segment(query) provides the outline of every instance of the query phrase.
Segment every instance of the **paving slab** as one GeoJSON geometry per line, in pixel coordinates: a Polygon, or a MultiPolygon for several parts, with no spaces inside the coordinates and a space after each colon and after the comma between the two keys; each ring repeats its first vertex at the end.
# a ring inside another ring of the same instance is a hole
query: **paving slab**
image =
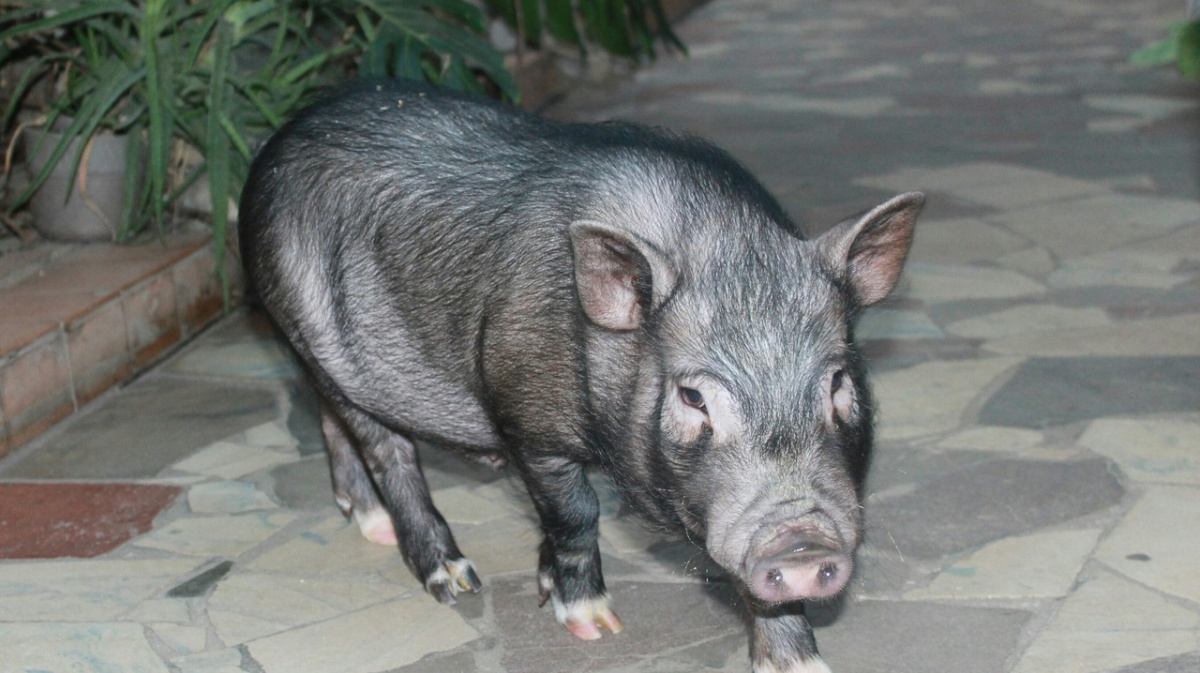
{"type": "Polygon", "coordinates": [[[1171,603],[1163,597],[1136,584],[1108,573],[1100,573],[1083,583],[1064,603],[1052,621],[1024,652],[1013,673],[1089,673],[1110,670],[1137,663],[1200,650],[1200,615],[1171,603]]]}
{"type": "Polygon", "coordinates": [[[892,541],[899,555],[933,559],[972,549],[980,544],[1066,522],[1117,504],[1122,501],[1125,491],[1105,460],[1093,459],[1065,462],[1001,459],[965,468],[918,486],[909,493],[873,499],[871,507],[872,519],[868,533],[878,546],[885,540],[892,541]]]}
{"type": "Polygon", "coordinates": [[[131,479],[153,477],[196,449],[221,439],[233,433],[273,420],[278,412],[274,395],[264,391],[204,381],[153,376],[142,379],[83,414],[49,442],[2,472],[4,479],[131,479]]]}
{"type": "Polygon", "coordinates": [[[988,399],[979,411],[978,422],[982,424],[1038,429],[1080,421],[1100,418],[1151,413],[1194,412],[1200,410],[1200,388],[1194,385],[1200,375],[1200,357],[1136,357],[1118,358],[1082,357],[1033,358],[1020,365],[1010,379],[988,399]]]}

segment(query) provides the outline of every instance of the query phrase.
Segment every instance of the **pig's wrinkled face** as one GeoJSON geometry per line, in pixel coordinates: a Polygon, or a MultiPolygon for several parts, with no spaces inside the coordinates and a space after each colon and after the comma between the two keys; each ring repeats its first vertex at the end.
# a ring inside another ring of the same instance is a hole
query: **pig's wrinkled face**
{"type": "Polygon", "coordinates": [[[861,538],[860,492],[871,446],[870,403],[862,362],[850,340],[853,303],[807,245],[789,241],[798,248],[783,269],[735,260],[706,265],[701,291],[682,288],[662,317],[664,384],[660,419],[663,456],[675,480],[677,514],[692,533],[704,537],[708,553],[747,587],[756,600],[769,603],[835,596],[851,575],[853,554],[861,538]]]}

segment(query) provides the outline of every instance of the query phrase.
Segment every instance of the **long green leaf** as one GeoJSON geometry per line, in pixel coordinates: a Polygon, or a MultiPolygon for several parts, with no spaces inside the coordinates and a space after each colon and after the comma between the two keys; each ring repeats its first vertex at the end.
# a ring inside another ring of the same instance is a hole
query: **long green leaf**
{"type": "Polygon", "coordinates": [[[52,2],[40,3],[27,9],[10,12],[3,18],[16,23],[13,27],[0,33],[0,41],[22,35],[30,35],[63,27],[76,22],[107,14],[122,14],[136,20],[141,15],[138,9],[133,3],[116,0],[90,0],[81,3],[76,0],[65,0],[61,2],[52,2]],[[55,12],[40,19],[26,22],[25,18],[44,14],[50,11],[55,12]]]}
{"type": "Polygon", "coordinates": [[[546,25],[551,35],[557,40],[566,44],[583,48],[582,39],[575,25],[576,12],[571,0],[544,0],[546,12],[546,25]]]}
{"type": "Polygon", "coordinates": [[[144,15],[139,27],[147,73],[146,84],[146,95],[149,123],[149,135],[148,142],[150,182],[152,189],[152,205],[155,222],[161,227],[164,210],[163,196],[166,184],[166,176],[171,136],[168,107],[171,103],[165,80],[168,75],[163,71],[159,46],[165,0],[147,0],[144,15]]]}

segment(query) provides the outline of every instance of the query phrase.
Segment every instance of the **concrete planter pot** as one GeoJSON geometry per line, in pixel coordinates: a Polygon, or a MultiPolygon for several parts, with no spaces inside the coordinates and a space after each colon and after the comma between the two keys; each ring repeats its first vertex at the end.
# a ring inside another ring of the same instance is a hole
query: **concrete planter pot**
{"type": "MultiPolygon", "coordinates": [[[[82,242],[111,241],[115,239],[121,219],[127,177],[126,172],[127,137],[102,133],[94,136],[87,147],[77,175],[69,194],[71,162],[81,140],[76,138],[30,201],[34,229],[46,239],[82,242]]],[[[39,134],[30,134],[25,137],[27,157],[26,165],[32,178],[42,170],[63,135],[52,130],[39,134]]]]}

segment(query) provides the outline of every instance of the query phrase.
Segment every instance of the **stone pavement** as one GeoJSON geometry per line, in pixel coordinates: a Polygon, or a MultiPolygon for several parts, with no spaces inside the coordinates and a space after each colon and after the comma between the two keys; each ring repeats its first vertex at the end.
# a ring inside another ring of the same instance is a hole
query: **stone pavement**
{"type": "MultiPolygon", "coordinates": [[[[930,196],[901,293],[865,318],[859,332],[875,371],[880,420],[879,447],[868,490],[869,537],[846,601],[817,607],[817,640],[837,673],[1195,673],[1200,667],[1200,208],[1195,192],[1200,153],[1200,91],[1167,71],[1125,66],[1127,56],[1183,12],[1176,0],[855,1],[713,0],[678,27],[693,52],[690,60],[665,59],[616,89],[572,96],[550,113],[585,119],[625,117],[702,133],[742,158],[814,232],[899,190],[922,189],[930,196]]],[[[367,543],[334,509],[311,392],[259,313],[242,309],[140,380],[106,396],[62,427],[0,462],[0,574],[0,670],[291,673],[628,671],[666,673],[748,670],[746,637],[728,586],[695,548],[627,518],[600,476],[604,568],[626,631],[596,643],[577,642],[535,605],[536,528],[528,504],[512,477],[432,450],[423,453],[434,498],[484,577],[485,591],[446,609],[425,596],[394,550],[367,543]]]]}

